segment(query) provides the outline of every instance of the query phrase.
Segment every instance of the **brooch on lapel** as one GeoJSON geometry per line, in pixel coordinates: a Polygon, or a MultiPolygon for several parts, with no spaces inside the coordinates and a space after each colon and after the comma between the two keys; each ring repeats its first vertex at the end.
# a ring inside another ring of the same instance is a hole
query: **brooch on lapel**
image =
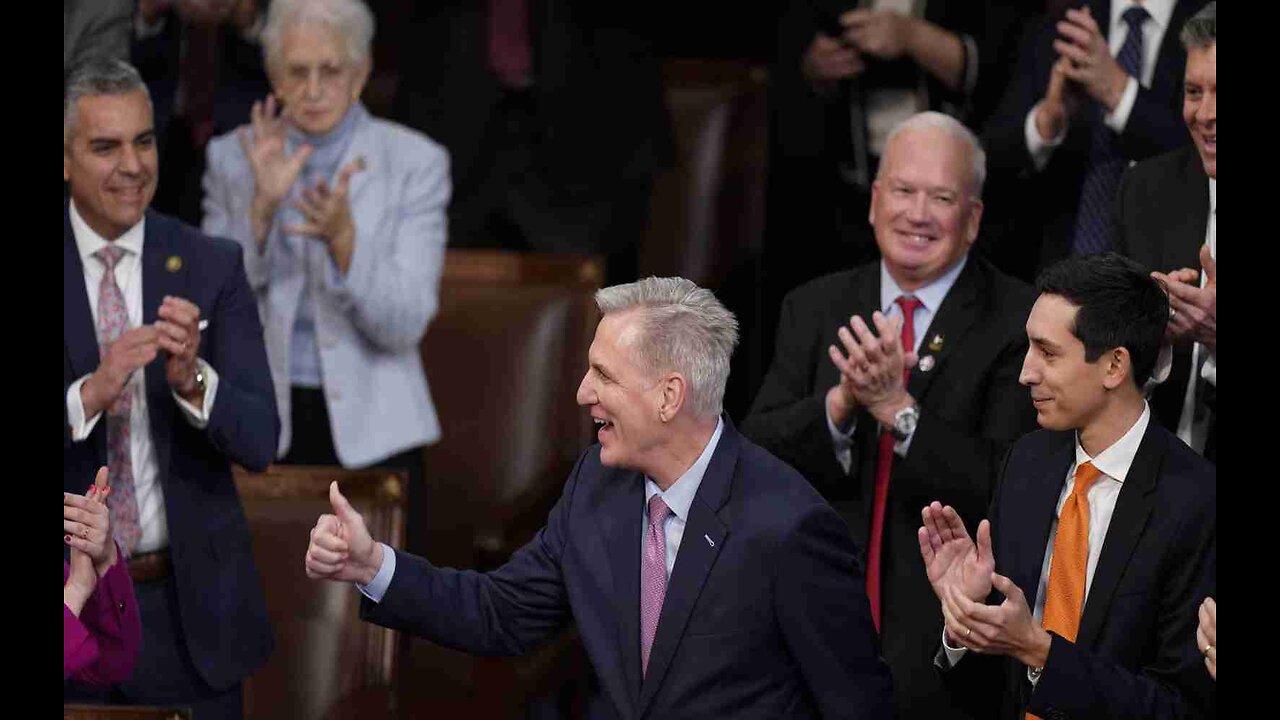
{"type": "Polygon", "coordinates": [[[919,370],[922,372],[929,372],[935,365],[935,358],[931,355],[927,355],[920,358],[918,365],[919,370]]]}
{"type": "Polygon", "coordinates": [[[935,334],[930,341],[928,346],[929,350],[936,352],[940,351],[943,347],[944,339],[941,334],[935,334]]]}
{"type": "Polygon", "coordinates": [[[183,265],[183,261],[181,257],[176,255],[172,255],[167,258],[165,265],[167,271],[172,273],[180,270],[183,265]]]}

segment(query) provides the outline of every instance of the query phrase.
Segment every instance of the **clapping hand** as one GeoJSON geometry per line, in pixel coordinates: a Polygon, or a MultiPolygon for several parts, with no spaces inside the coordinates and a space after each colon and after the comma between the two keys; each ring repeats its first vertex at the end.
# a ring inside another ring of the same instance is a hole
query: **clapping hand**
{"type": "Polygon", "coordinates": [[[827,392],[827,409],[838,426],[859,406],[864,407],[886,426],[892,423],[894,413],[912,402],[903,382],[904,368],[914,366],[917,360],[914,351],[905,351],[900,341],[901,318],[890,319],[877,310],[871,317],[876,330],[872,331],[861,317],[853,316],[848,327],[840,327],[837,332],[844,354],[834,343],[828,347],[829,358],[840,372],[840,382],[827,392]]]}
{"type": "Polygon", "coordinates": [[[918,530],[918,540],[928,579],[942,605],[948,633],[952,638],[968,634],[968,628],[959,622],[951,611],[948,601],[953,592],[974,602],[982,602],[990,594],[992,586],[991,579],[995,566],[990,534],[990,522],[984,519],[979,525],[976,543],[970,538],[961,518],[953,508],[936,501],[922,509],[922,525],[918,530]]]}
{"type": "Polygon", "coordinates": [[[1201,343],[1216,355],[1216,260],[1212,257],[1208,245],[1203,245],[1200,252],[1200,262],[1205,275],[1205,287],[1199,287],[1199,272],[1190,268],[1183,268],[1167,274],[1155,272],[1151,275],[1164,283],[1168,293],[1171,315],[1166,327],[1165,340],[1171,342],[1188,339],[1201,343]]]}
{"type": "Polygon", "coordinates": [[[363,157],[357,157],[339,171],[335,187],[331,190],[327,182],[322,179],[312,188],[304,188],[301,199],[293,202],[293,206],[304,216],[304,222],[285,226],[284,232],[312,236],[325,242],[329,247],[330,253],[339,270],[345,273],[349,266],[354,247],[355,230],[349,202],[349,186],[351,176],[365,168],[363,157]]]}
{"type": "Polygon", "coordinates": [[[110,527],[110,517],[106,502],[110,489],[107,485],[108,468],[104,466],[97,471],[95,482],[83,496],[64,492],[64,542],[70,546],[70,571],[64,587],[64,602],[77,614],[94,590],[98,579],[117,561],[117,551],[110,527]]]}
{"type": "Polygon", "coordinates": [[[313,151],[310,145],[300,145],[291,156],[286,154],[286,126],[289,109],[279,109],[274,95],[269,95],[265,101],[255,102],[251,109],[251,129],[242,126],[237,131],[237,136],[253,173],[255,185],[250,214],[255,240],[260,244],[265,242],[270,227],[280,203],[287,195],[313,151]]]}
{"type": "Polygon", "coordinates": [[[1088,9],[1067,9],[1064,20],[1058,22],[1056,26],[1059,36],[1052,45],[1062,58],[1070,61],[1062,68],[1066,77],[1076,83],[1090,96],[1110,112],[1114,111],[1124,91],[1130,76],[1122,69],[1111,54],[1107,40],[1088,9]]]}

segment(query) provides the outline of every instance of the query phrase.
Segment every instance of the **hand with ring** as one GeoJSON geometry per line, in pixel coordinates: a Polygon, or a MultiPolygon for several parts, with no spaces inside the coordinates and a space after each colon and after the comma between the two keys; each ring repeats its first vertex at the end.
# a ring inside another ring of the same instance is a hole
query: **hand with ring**
{"type": "Polygon", "coordinates": [[[1204,656],[1206,666],[1211,676],[1216,682],[1216,601],[1210,597],[1202,602],[1198,612],[1199,622],[1196,634],[1197,646],[1204,656]]]}

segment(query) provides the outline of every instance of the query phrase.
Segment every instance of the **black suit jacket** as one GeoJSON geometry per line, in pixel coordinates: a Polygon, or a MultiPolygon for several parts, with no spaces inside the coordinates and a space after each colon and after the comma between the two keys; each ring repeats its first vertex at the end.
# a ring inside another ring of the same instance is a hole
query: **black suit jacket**
{"type": "MultiPolygon", "coordinates": [[[[1000,236],[989,250],[999,266],[1021,277],[1030,277],[1037,268],[1043,268],[1067,256],[1088,161],[1091,135],[1096,124],[1103,122],[1099,104],[1087,100],[1071,122],[1067,134],[1043,170],[1036,172],[1026,145],[1024,125],[1029,112],[1044,96],[1052,66],[1058,56],[1051,43],[1058,37],[1056,26],[1062,15],[1044,17],[1028,31],[1019,55],[1012,81],[983,135],[992,182],[988,192],[988,215],[984,224],[1000,225],[1000,236]]],[[[1140,161],[1191,142],[1180,113],[1186,52],[1177,38],[1184,21],[1205,4],[1204,0],[1178,0],[1159,48],[1150,88],[1140,87],[1124,130],[1118,137],[1118,148],[1125,161],[1140,161]]],[[[1110,0],[1091,0],[1087,5],[1107,36],[1109,30],[1110,0]]]]}
{"type": "MultiPolygon", "coordinates": [[[[1116,199],[1114,220],[1117,251],[1151,270],[1168,272],[1182,268],[1200,269],[1199,252],[1205,241],[1209,214],[1208,178],[1195,145],[1190,145],[1135,165],[1126,172],[1116,199]]],[[[1153,412],[1165,427],[1176,430],[1189,377],[1193,342],[1175,344],[1171,374],[1152,395],[1150,401],[1153,412]]]]}
{"type": "Polygon", "coordinates": [[[652,647],[647,674],[641,675],[639,628],[640,561],[645,479],[639,472],[603,467],[598,444],[582,454],[544,528],[504,566],[490,573],[437,568],[421,558],[397,551],[395,573],[380,603],[361,599],[361,618],[419,635],[450,647],[479,654],[524,654],[573,619],[599,680],[600,694],[589,699],[589,718],[890,718],[890,672],[881,660],[854,547],[844,523],[798,473],[738,434],[726,418],[723,432],[691,506],[652,647]]]}
{"type": "MultiPolygon", "coordinates": [[[[143,323],[154,323],[164,295],[180,296],[196,304],[210,324],[201,337],[199,354],[218,374],[217,392],[206,428],[196,429],[186,420],[167,386],[164,352],[145,368],[147,410],[165,506],[180,628],[193,665],[208,684],[218,690],[231,686],[265,663],[273,645],[261,583],[252,553],[250,532],[231,473],[231,461],[253,470],[264,470],[275,454],[279,425],[257,307],[246,278],[238,243],[202,235],[198,230],[153,211],[147,211],[142,259],[143,323]]],[[[99,362],[99,348],[80,258],[64,204],[64,398],[72,383],[95,370],[99,362]]],[[[102,418],[85,441],[72,441],[64,401],[64,492],[81,493],[107,459],[107,421],[102,418]]]]}
{"type": "MultiPolygon", "coordinates": [[[[586,0],[528,0],[531,71],[537,100],[534,112],[542,135],[531,151],[553,197],[568,198],[609,196],[621,182],[649,181],[657,169],[670,163],[674,152],[665,111],[659,67],[652,46],[653,25],[659,20],[624,4],[586,0]]],[[[449,151],[456,195],[465,196],[484,180],[493,162],[483,154],[491,114],[502,96],[502,87],[488,64],[487,3],[470,0],[402,3],[405,15],[384,30],[397,49],[400,78],[392,117],[442,143],[449,151]]]]}
{"type": "MultiPolygon", "coordinates": [[[[913,369],[907,389],[920,405],[920,420],[906,457],[894,457],[883,530],[881,634],[885,657],[894,673],[897,710],[902,717],[954,717],[950,703],[930,666],[941,629],[940,607],[925,576],[916,536],[922,506],[935,499],[955,506],[963,517],[979,517],[988,505],[1001,458],[1015,439],[1035,426],[1034,412],[1027,393],[1017,382],[1027,345],[1024,325],[1035,296],[1029,287],[1000,273],[972,254],[934,317],[920,345],[920,355],[935,358],[932,370],[913,369]],[[941,336],[941,349],[930,350],[931,341],[941,336]]],[[[839,342],[835,333],[855,313],[869,323],[880,302],[880,263],[872,263],[807,283],[789,294],[783,305],[775,357],[742,432],[800,470],[846,519],[860,548],[866,551],[878,440],[878,422],[864,410],[859,413],[854,437],[852,471],[848,476],[838,463],[826,421],[825,394],[838,380],[838,372],[826,353],[828,345],[839,342]]]]}
{"type": "MultiPolygon", "coordinates": [[[[1012,658],[969,654],[945,675],[959,702],[975,708],[979,716],[1021,720],[1026,710],[1045,718],[1191,718],[1214,716],[1215,691],[1196,644],[1197,610],[1203,598],[1214,593],[1216,581],[1216,470],[1168,431],[1151,421],[1143,437],[1129,473],[1122,486],[1086,600],[1075,643],[1054,635],[1042,676],[1033,693],[1023,665],[1012,658]],[[998,698],[998,710],[989,702],[998,698]]],[[[1030,604],[1034,603],[1058,499],[1074,459],[1075,433],[1042,431],[1025,436],[1011,449],[989,514],[997,571],[1015,581],[1030,604]]],[[[1003,601],[997,594],[989,602],[1003,601]]]]}

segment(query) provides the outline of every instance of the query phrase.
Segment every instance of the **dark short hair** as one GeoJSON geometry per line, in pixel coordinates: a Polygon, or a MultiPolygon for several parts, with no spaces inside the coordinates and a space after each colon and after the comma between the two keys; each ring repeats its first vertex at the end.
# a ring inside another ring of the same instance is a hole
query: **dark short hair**
{"type": "Polygon", "coordinates": [[[1072,332],[1085,345],[1085,359],[1092,363],[1109,350],[1123,346],[1130,354],[1134,382],[1140,389],[1153,371],[1169,316],[1169,303],[1165,287],[1136,262],[1115,253],[1070,257],[1045,270],[1037,281],[1038,293],[1061,296],[1078,308],[1072,332]]]}
{"type": "Polygon", "coordinates": [[[1185,50],[1206,48],[1216,43],[1216,1],[1208,4],[1185,22],[1180,33],[1180,40],[1185,50]]]}

